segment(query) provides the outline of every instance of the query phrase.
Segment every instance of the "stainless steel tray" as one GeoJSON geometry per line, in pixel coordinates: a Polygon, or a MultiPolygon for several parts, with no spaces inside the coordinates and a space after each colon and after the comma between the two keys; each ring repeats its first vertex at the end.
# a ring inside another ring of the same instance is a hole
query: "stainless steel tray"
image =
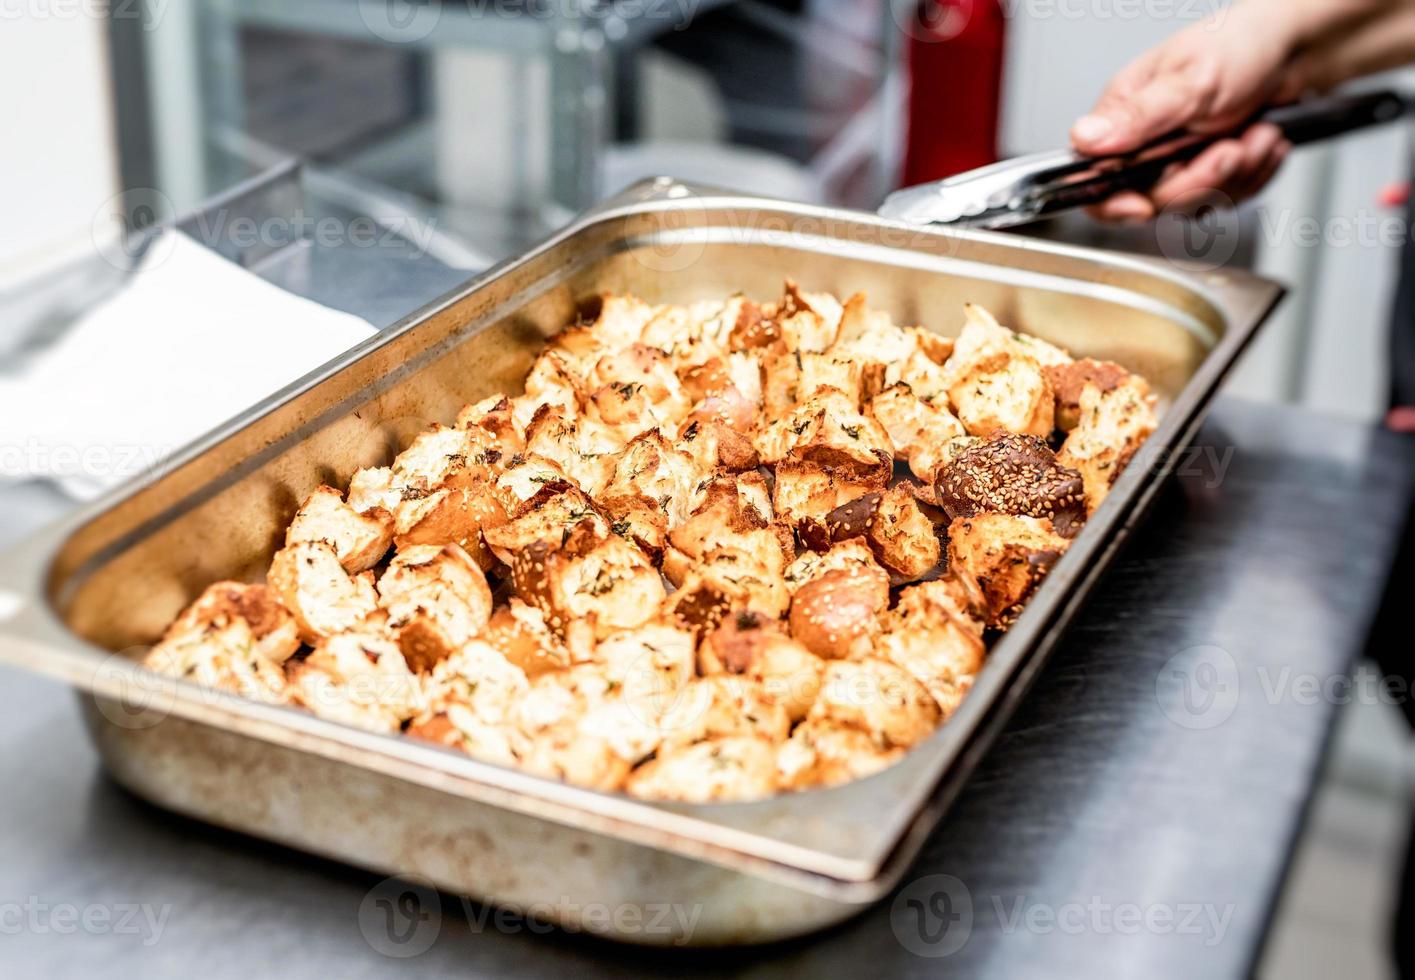
{"type": "Polygon", "coordinates": [[[1184,272],[1159,263],[987,233],[917,228],[866,215],[723,193],[661,179],[637,185],[517,259],[504,263],[307,376],[177,454],[168,464],[6,554],[0,567],[0,657],[76,685],[94,741],[115,778],[143,797],[184,814],[381,872],[424,878],[442,888],[632,942],[710,944],[765,941],[808,932],[849,916],[890,890],[1038,672],[1053,642],[1174,464],[1221,378],[1281,296],[1281,288],[1241,272],[1184,272]],[[542,340],[573,318],[579,303],[602,290],[627,290],[654,301],[687,301],[739,291],[771,297],[788,275],[810,289],[865,293],[898,320],[956,332],[964,301],[982,302],[1007,322],[1083,354],[1118,361],[1148,376],[1166,403],[1159,429],[1035,596],[1016,626],[995,646],[970,696],[950,722],[891,769],[852,784],[747,804],[661,805],[577,788],[407,740],[370,734],[290,709],[258,704],[152,675],[133,663],[186,603],[219,577],[259,579],[300,499],[320,483],[342,484],[358,467],[383,464],[430,420],[450,421],[463,403],[497,391],[515,392],[542,340]]]}

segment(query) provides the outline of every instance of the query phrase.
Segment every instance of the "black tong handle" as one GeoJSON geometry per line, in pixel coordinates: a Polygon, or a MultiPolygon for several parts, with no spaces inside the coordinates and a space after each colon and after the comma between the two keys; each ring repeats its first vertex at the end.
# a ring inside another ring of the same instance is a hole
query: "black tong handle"
{"type": "Polygon", "coordinates": [[[1195,134],[1180,130],[1166,135],[1131,153],[1115,157],[1075,159],[1036,175],[1031,195],[1036,216],[1095,204],[1122,190],[1147,190],[1155,184],[1169,166],[1190,161],[1217,140],[1241,133],[1255,122],[1266,121],[1278,126],[1289,141],[1298,146],[1401,119],[1411,108],[1407,99],[1396,91],[1382,90],[1368,93],[1323,97],[1265,111],[1231,132],[1216,134],[1195,134]]]}

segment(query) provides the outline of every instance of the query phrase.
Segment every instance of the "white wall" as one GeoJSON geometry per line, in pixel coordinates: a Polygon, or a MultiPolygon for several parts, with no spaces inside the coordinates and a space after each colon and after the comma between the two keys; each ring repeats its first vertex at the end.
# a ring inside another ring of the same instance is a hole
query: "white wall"
{"type": "Polygon", "coordinates": [[[87,4],[55,4],[46,13],[44,5],[26,5],[25,15],[7,13],[0,22],[0,125],[5,147],[0,152],[0,214],[4,214],[5,232],[0,237],[0,288],[21,280],[46,266],[89,248],[94,217],[118,189],[104,20],[87,12],[87,4]]]}

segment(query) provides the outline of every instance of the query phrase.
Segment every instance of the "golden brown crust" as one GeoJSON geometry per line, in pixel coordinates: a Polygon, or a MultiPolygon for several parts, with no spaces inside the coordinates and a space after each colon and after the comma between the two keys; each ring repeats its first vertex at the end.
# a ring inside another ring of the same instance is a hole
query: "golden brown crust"
{"type": "Polygon", "coordinates": [[[907,748],[926,738],[936,727],[940,714],[937,704],[926,688],[908,672],[888,661],[877,657],[866,656],[855,659],[828,661],[823,675],[821,690],[809,714],[809,719],[855,728],[869,734],[881,748],[907,748]]]}
{"type": "Polygon", "coordinates": [[[1056,406],[1056,421],[1058,429],[1068,432],[1075,428],[1080,416],[1081,391],[1089,384],[1095,385],[1101,393],[1112,391],[1130,376],[1130,372],[1114,362],[1086,358],[1066,363],[1049,366],[1044,369],[1048,380],[1053,388],[1056,406]]]}
{"type": "Polygon", "coordinates": [[[356,471],[345,496],[322,486],[304,502],[263,587],[218,582],[181,616],[147,660],[152,669],[379,732],[405,734],[485,762],[646,798],[700,802],[742,800],[865,777],[890,765],[957,711],[985,663],[987,628],[1005,629],[1066,546],[1064,534],[1082,522],[1153,428],[1153,399],[1140,378],[1004,328],[984,310],[970,306],[957,341],[895,322],[856,293],[844,303],[787,281],[779,299],[761,305],[739,295],[678,305],[603,293],[538,353],[519,396],[494,395],[462,407],[453,425],[430,425],[387,465],[356,471]],[[1045,445],[1058,421],[1069,434],[1059,458],[1045,445]]]}
{"type": "Polygon", "coordinates": [[[304,541],[324,541],[333,548],[341,564],[352,575],[371,568],[378,563],[391,545],[394,532],[394,516],[383,507],[375,506],[361,513],[348,505],[339,490],[321,485],[307,497],[293,519],[286,535],[286,545],[304,541]]]}
{"type": "Polygon", "coordinates": [[[949,528],[949,560],[951,569],[975,579],[984,598],[984,618],[989,626],[1004,629],[1010,626],[1034,591],[1068,547],[1069,541],[1055,533],[1050,521],[992,512],[954,520],[949,528]]]}
{"type": "Polygon", "coordinates": [[[1110,391],[1104,392],[1092,384],[1087,384],[1081,393],[1079,418],[1058,455],[1058,462],[1079,471],[1083,479],[1088,506],[1093,511],[1102,503],[1115,481],[1156,427],[1153,397],[1142,380],[1132,375],[1110,391]]]}
{"type": "Polygon", "coordinates": [[[492,597],[484,574],[470,556],[457,544],[414,546],[398,552],[378,583],[380,605],[389,613],[390,625],[409,664],[415,670],[429,670],[455,652],[487,625],[492,610],[492,597]]]}
{"type": "Polygon", "coordinates": [[[268,575],[268,585],[298,624],[301,637],[306,643],[314,643],[328,636],[353,628],[377,608],[377,596],[374,589],[372,571],[352,577],[345,571],[332,547],[323,542],[297,542],[275,553],[268,575]]]}
{"type": "Polygon", "coordinates": [[[843,658],[868,651],[880,632],[879,616],[889,605],[889,579],[881,570],[855,566],[833,570],[814,578],[797,590],[792,600],[790,614],[791,635],[814,653],[824,658],[843,658]]]}
{"type": "Polygon", "coordinates": [[[268,586],[225,581],[210,585],[165,632],[164,641],[198,633],[214,626],[220,629],[236,618],[245,622],[257,644],[257,652],[277,664],[283,663],[300,648],[299,629],[294,619],[268,586]]]}

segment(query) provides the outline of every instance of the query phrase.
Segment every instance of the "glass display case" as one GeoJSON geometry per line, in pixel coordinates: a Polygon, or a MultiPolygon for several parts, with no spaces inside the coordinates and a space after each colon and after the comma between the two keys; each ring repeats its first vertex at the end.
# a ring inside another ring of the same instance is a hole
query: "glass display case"
{"type": "Polygon", "coordinates": [[[142,86],[147,97],[119,101],[146,107],[146,117],[119,126],[129,144],[125,164],[129,186],[155,186],[191,205],[292,156],[402,194],[476,249],[502,255],[544,234],[590,203],[643,176],[666,173],[696,181],[816,202],[872,207],[893,184],[901,150],[905,92],[893,0],[444,0],[176,0],[133,31],[145,70],[119,78],[119,90],[142,86]]]}

